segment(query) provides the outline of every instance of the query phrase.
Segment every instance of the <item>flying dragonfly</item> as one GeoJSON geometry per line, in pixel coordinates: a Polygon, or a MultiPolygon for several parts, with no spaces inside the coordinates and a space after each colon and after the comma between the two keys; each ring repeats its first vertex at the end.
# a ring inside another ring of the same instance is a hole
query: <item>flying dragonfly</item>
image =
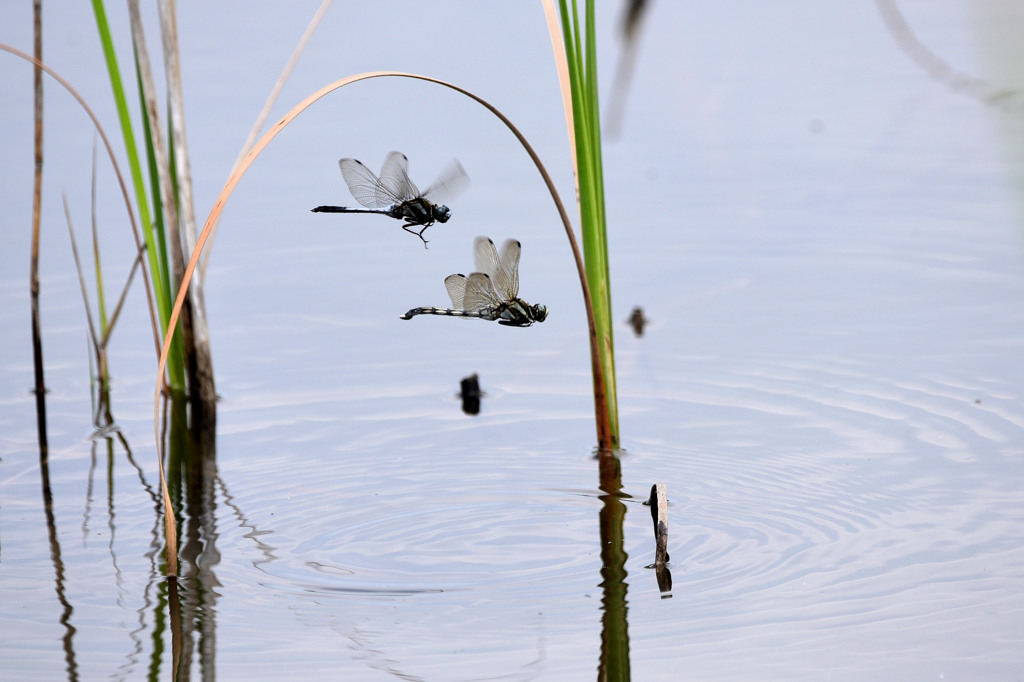
{"type": "Polygon", "coordinates": [[[433,184],[421,192],[408,176],[408,158],[400,152],[392,151],[385,157],[379,177],[360,161],[353,158],[342,158],[339,162],[342,175],[352,195],[364,209],[324,205],[313,208],[311,212],[340,213],[377,213],[404,221],[403,229],[420,237],[426,247],[427,242],[422,233],[435,222],[446,223],[452,215],[449,207],[439,202],[458,195],[469,183],[469,178],[458,160],[452,160],[441,172],[433,184]],[[417,231],[411,228],[422,227],[417,231]]]}
{"type": "Polygon", "coordinates": [[[505,326],[528,327],[534,322],[543,322],[547,316],[547,308],[539,304],[531,305],[518,297],[519,282],[518,267],[522,247],[518,240],[508,239],[502,246],[500,256],[492,240],[486,237],[478,237],[474,242],[474,258],[476,271],[467,277],[461,274],[454,274],[447,277],[444,282],[452,303],[452,308],[422,307],[411,309],[399,318],[408,320],[417,315],[425,314],[480,318],[486,320],[495,320],[505,326]]]}

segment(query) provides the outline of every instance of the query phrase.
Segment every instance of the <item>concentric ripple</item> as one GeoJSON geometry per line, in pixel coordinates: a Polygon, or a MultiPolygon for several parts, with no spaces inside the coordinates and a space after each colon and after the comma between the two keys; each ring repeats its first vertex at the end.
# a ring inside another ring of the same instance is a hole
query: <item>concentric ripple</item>
{"type": "Polygon", "coordinates": [[[962,629],[961,618],[973,618],[986,609],[997,614],[993,627],[1009,626],[1011,614],[1021,612],[1024,600],[1015,588],[1024,577],[1024,499],[1020,495],[1024,414],[1014,387],[999,379],[967,377],[951,372],[926,376],[910,365],[879,377],[871,364],[833,358],[797,362],[762,358],[723,374],[719,363],[711,373],[704,358],[677,356],[673,371],[629,396],[631,432],[652,434],[668,413],[685,414],[671,441],[644,438],[626,446],[642,455],[624,464],[631,475],[667,482],[673,503],[670,541],[676,598],[685,600],[690,618],[682,629],[694,635],[721,628],[744,630],[771,623],[779,627],[778,637],[808,637],[822,628],[844,628],[861,636],[895,627],[929,627],[941,632],[962,629]]]}

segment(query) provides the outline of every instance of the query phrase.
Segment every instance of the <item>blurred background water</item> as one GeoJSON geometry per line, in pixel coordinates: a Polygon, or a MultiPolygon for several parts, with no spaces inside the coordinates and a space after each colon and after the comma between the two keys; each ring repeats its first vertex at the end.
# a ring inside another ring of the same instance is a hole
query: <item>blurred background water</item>
{"type": "MultiPolygon", "coordinates": [[[[622,429],[629,652],[633,679],[851,680],[1020,679],[1024,676],[1024,430],[1021,44],[1024,10],[1010,1],[965,2],[654,4],[644,28],[619,137],[606,143],[605,160],[622,429]],[[670,500],[671,599],[658,590],[646,498],[653,482],[665,482],[670,500]],[[651,324],[637,338],[625,322],[633,305],[642,305],[651,324]]],[[[219,395],[216,470],[184,550],[201,570],[182,585],[193,629],[184,674],[211,679],[576,680],[597,676],[603,609],[598,484],[585,320],[569,249],[541,180],[511,136],[475,104],[423,83],[383,79],[348,87],[317,104],[269,146],[230,199],[213,251],[206,293],[219,395]],[[425,186],[451,157],[459,157],[473,181],[446,224],[429,228],[430,249],[383,217],[310,214],[311,206],[350,201],[336,159],[353,155],[375,169],[392,148],[408,154],[413,179],[425,186]],[[470,268],[472,239],[522,240],[521,296],[549,306],[549,320],[525,330],[441,317],[396,318],[411,306],[447,304],[442,279],[470,268]],[[476,371],[486,395],[476,418],[459,409],[459,380],[476,371]]],[[[54,535],[48,533],[35,428],[27,285],[31,204],[31,67],[6,55],[0,73],[2,237],[0,291],[0,679],[168,679],[169,671],[152,409],[155,357],[138,281],[112,341],[113,412],[123,440],[92,432],[86,326],[59,196],[66,191],[81,246],[88,227],[93,131],[67,95],[47,81],[41,277],[54,535]]],[[[509,116],[539,150],[566,199],[574,196],[567,141],[547,31],[538,5],[449,2],[333,5],[305,52],[271,120],[329,81],[365,70],[398,69],[444,78],[482,95],[509,116]]],[[[197,214],[205,218],[266,95],[318,4],[231,2],[178,8],[197,214]]],[[[44,60],[79,88],[113,134],[116,121],[89,7],[44,5],[44,60]]],[[[100,160],[97,211],[108,283],[127,277],[132,245],[109,165],[100,160]]],[[[29,6],[0,6],[0,40],[28,50],[32,42],[29,6]]],[[[606,96],[621,48],[614,36],[619,6],[598,12],[606,96]]],[[[116,35],[128,36],[123,17],[110,8],[116,35]]]]}

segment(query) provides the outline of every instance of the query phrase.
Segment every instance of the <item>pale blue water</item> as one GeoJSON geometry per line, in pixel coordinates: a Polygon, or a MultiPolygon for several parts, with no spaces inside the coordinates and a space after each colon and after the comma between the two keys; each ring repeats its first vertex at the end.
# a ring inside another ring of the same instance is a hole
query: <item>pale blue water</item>
{"type": "MultiPolygon", "coordinates": [[[[1019,186],[1021,113],[992,107],[931,77],[900,48],[874,4],[701,7],[656,4],[645,31],[622,138],[605,149],[622,429],[628,636],[633,680],[1012,680],[1024,677],[1024,400],[1024,277],[1019,186]],[[658,591],[646,498],[653,482],[665,482],[670,498],[671,599],[658,591]],[[635,339],[624,320],[639,303],[652,323],[635,339]]],[[[220,400],[216,463],[184,542],[188,673],[209,679],[577,680],[597,677],[603,613],[598,483],[584,318],[568,249],[543,185],[509,135],[472,105],[418,83],[361,83],[317,105],[270,146],[230,200],[214,249],[207,293],[220,400]],[[426,184],[450,157],[459,157],[474,181],[447,224],[429,228],[430,250],[383,217],[310,215],[309,207],[348,200],[336,158],[356,155],[374,168],[391,148],[408,153],[414,179],[426,184]],[[468,268],[477,234],[522,240],[521,295],[550,308],[549,320],[526,330],[445,318],[397,319],[410,306],[446,304],[443,277],[468,268]],[[455,395],[459,380],[474,371],[486,393],[479,417],[464,416],[455,395]]],[[[152,395],[155,362],[141,295],[136,285],[112,348],[115,417],[128,445],[91,439],[87,331],[68,249],[59,192],[67,190],[81,247],[87,242],[91,130],[66,97],[49,83],[43,263],[43,304],[55,542],[48,539],[36,442],[27,292],[31,130],[28,67],[2,56],[4,237],[0,257],[0,679],[170,679],[170,645],[160,576],[152,395]]],[[[402,31],[376,7],[334,6],[285,90],[277,115],[324,83],[360,70],[397,68],[449,78],[494,100],[533,140],[567,198],[572,196],[563,122],[539,7],[450,3],[439,8],[408,5],[402,31]]],[[[205,216],[260,104],[317,3],[254,9],[237,2],[214,9],[180,8],[198,214],[205,216]]],[[[1024,26],[1011,4],[912,3],[898,6],[922,43],[959,71],[1009,89],[988,24],[1024,26]]],[[[87,6],[47,15],[47,59],[85,90],[115,129],[87,6]]],[[[127,273],[127,231],[106,164],[101,163],[100,215],[109,283],[127,273]]],[[[0,40],[28,47],[27,8],[0,9],[0,40]]],[[[611,74],[617,47],[610,37],[602,44],[603,73],[611,74]]]]}

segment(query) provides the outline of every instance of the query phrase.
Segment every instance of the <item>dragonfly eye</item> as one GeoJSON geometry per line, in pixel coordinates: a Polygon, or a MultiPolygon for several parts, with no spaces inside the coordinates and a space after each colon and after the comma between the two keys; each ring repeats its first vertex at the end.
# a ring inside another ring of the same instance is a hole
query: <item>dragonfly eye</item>
{"type": "Polygon", "coordinates": [[[534,320],[538,322],[543,322],[546,318],[548,313],[547,308],[543,305],[539,304],[535,304],[531,306],[531,314],[534,320]]]}
{"type": "Polygon", "coordinates": [[[445,223],[449,220],[450,216],[450,209],[445,205],[440,205],[434,207],[433,211],[435,220],[441,223],[445,223]]]}

